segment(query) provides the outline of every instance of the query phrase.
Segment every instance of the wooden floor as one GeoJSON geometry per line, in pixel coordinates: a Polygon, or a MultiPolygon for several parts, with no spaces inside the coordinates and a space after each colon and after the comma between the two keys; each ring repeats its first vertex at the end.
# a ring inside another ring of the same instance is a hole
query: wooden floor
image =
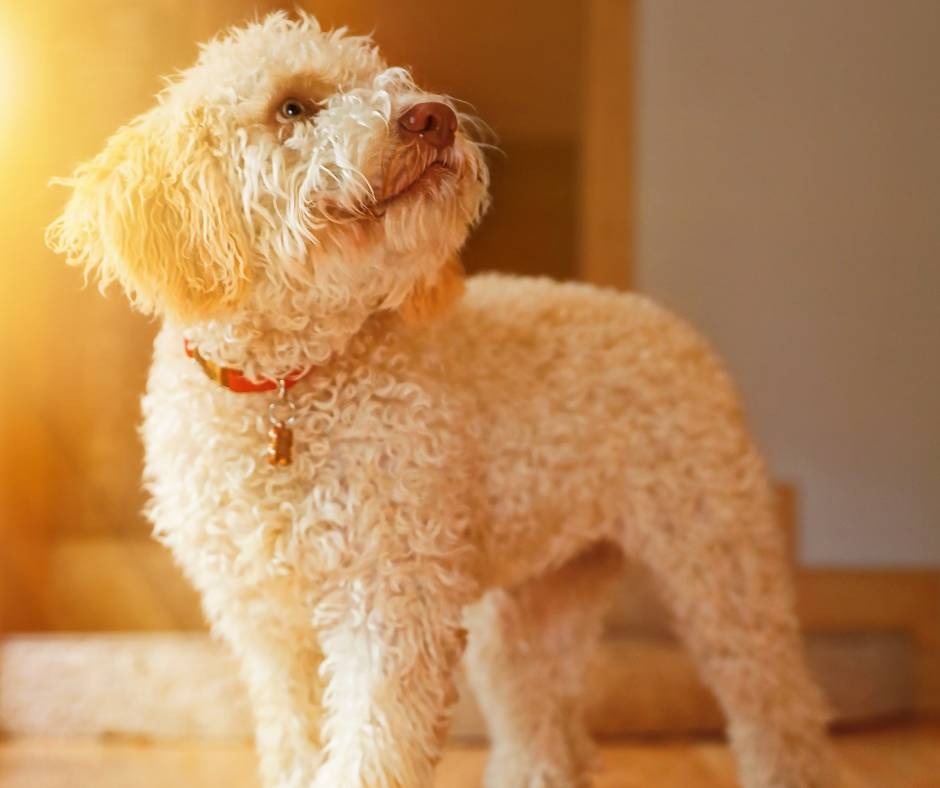
{"type": "MultiPolygon", "coordinates": [[[[145,743],[66,740],[18,739],[0,743],[0,788],[165,788],[170,785],[191,788],[257,788],[254,755],[249,747],[236,745],[183,744],[154,746],[145,743]]],[[[603,751],[603,770],[596,779],[595,788],[736,788],[729,751],[718,741],[692,742],[632,742],[606,746],[603,751]]],[[[917,725],[837,736],[836,741],[843,768],[844,788],[940,788],[940,725],[917,725]]],[[[478,748],[452,748],[439,768],[438,788],[478,788],[486,751],[478,748]]]]}

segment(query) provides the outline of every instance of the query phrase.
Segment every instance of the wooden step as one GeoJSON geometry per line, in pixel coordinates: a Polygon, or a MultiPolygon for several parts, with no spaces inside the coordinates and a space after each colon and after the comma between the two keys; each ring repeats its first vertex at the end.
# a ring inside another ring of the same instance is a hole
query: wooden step
{"type": "MultiPolygon", "coordinates": [[[[251,735],[250,715],[234,665],[221,646],[204,635],[193,633],[11,636],[0,643],[0,733],[15,735],[72,736],[122,735],[161,738],[244,738],[251,735]]],[[[723,722],[713,699],[699,683],[687,657],[673,640],[658,637],[622,636],[605,640],[590,676],[588,695],[589,720],[598,735],[673,734],[720,731],[723,722]]],[[[807,645],[812,665],[834,705],[839,723],[858,723],[910,714],[915,703],[912,643],[903,635],[887,634],[811,635],[807,645]]],[[[453,736],[464,739],[484,736],[484,724],[470,693],[464,690],[453,720],[453,736]]]]}

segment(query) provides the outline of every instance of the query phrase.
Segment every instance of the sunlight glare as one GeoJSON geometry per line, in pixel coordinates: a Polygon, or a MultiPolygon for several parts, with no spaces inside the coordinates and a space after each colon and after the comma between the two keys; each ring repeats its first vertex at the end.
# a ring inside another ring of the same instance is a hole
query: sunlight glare
{"type": "Polygon", "coordinates": [[[12,33],[6,20],[0,19],[0,132],[6,132],[7,128],[15,113],[15,103],[17,96],[17,55],[12,33]]]}

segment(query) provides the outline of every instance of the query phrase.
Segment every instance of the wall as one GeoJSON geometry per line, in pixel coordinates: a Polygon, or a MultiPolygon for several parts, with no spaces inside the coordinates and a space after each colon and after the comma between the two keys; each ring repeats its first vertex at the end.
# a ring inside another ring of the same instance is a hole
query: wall
{"type": "Polygon", "coordinates": [[[803,508],[803,559],[815,564],[940,564],[940,149],[940,3],[918,0],[791,0],[786,3],[753,3],[746,0],[644,0],[639,13],[638,284],[692,319],[714,340],[738,378],[755,427],[777,477],[797,481],[803,508]]]}

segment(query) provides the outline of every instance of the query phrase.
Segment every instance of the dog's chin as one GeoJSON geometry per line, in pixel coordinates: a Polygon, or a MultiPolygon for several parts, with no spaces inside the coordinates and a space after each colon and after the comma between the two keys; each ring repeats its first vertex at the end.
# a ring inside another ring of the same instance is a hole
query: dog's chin
{"type": "Polygon", "coordinates": [[[389,194],[375,203],[372,212],[377,217],[384,217],[391,209],[406,208],[422,203],[457,199],[459,175],[451,166],[441,161],[433,161],[415,177],[407,179],[389,194]]]}

